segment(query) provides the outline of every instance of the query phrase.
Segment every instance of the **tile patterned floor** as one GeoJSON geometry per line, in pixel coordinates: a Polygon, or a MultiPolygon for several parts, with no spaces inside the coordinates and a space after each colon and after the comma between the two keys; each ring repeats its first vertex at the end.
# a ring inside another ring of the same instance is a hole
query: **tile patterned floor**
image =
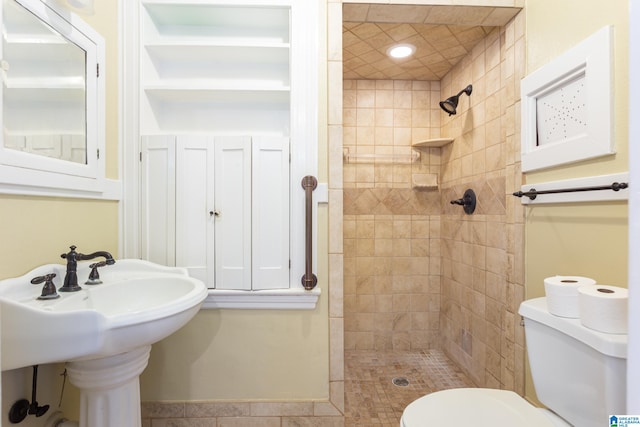
{"type": "Polygon", "coordinates": [[[345,427],[398,427],[402,411],[412,401],[428,393],[440,390],[463,387],[473,387],[472,382],[439,350],[419,351],[372,351],[354,350],[345,352],[345,427]],[[392,379],[402,377],[409,381],[409,385],[403,387],[394,385],[392,379]]]}

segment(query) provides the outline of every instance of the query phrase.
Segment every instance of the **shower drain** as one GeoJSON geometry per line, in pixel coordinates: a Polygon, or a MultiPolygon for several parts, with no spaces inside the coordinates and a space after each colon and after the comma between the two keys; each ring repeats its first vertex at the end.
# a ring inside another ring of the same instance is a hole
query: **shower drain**
{"type": "Polygon", "coordinates": [[[409,385],[409,381],[407,378],[401,377],[397,377],[392,379],[392,383],[396,386],[402,387],[406,387],[409,385]]]}

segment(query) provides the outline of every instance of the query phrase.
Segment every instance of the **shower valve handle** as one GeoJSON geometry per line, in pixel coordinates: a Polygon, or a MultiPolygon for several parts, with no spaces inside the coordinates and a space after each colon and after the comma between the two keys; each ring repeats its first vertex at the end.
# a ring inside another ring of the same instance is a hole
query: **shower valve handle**
{"type": "Polygon", "coordinates": [[[454,205],[452,204],[463,206],[464,212],[467,214],[471,214],[475,211],[476,205],[476,197],[475,192],[471,189],[467,189],[464,194],[462,198],[450,201],[450,204],[454,205]]]}

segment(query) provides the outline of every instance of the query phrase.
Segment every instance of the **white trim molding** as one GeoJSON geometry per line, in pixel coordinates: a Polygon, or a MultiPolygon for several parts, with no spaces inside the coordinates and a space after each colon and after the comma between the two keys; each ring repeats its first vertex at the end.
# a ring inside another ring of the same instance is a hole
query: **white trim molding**
{"type": "MultiPolygon", "coordinates": [[[[105,142],[105,72],[106,67],[105,40],[101,35],[80,17],[61,8],[59,4],[52,0],[21,0],[17,2],[36,18],[64,37],[70,45],[74,45],[83,51],[85,59],[83,80],[86,111],[84,123],[85,133],[85,162],[75,162],[13,149],[5,146],[5,135],[0,140],[0,194],[16,194],[36,196],[63,197],[116,200],[121,198],[121,183],[106,179],[105,172],[106,147],[105,142]]],[[[41,82],[27,80],[32,89],[40,87],[41,82]]],[[[4,103],[7,93],[0,91],[4,103]]],[[[62,87],[75,88],[73,83],[62,87]]],[[[50,76],[55,81],[60,77],[50,76]]],[[[3,126],[7,128],[2,116],[3,126]]],[[[0,114],[5,106],[0,107],[0,114]]]]}
{"type": "Polygon", "coordinates": [[[613,27],[609,26],[602,29],[542,67],[525,77],[521,82],[522,106],[522,136],[521,156],[523,172],[547,168],[615,153],[613,131],[613,27]]]}
{"type": "Polygon", "coordinates": [[[101,192],[79,189],[58,188],[35,185],[24,185],[5,183],[0,184],[0,194],[7,194],[28,196],[51,197],[76,198],[120,201],[122,197],[122,184],[121,180],[103,179],[101,192]]]}
{"type": "Polygon", "coordinates": [[[232,309],[276,309],[280,310],[284,309],[311,310],[315,309],[321,293],[319,287],[309,291],[302,289],[292,288],[290,289],[264,290],[250,291],[209,289],[209,293],[202,306],[202,309],[219,309],[223,308],[232,309]]]}

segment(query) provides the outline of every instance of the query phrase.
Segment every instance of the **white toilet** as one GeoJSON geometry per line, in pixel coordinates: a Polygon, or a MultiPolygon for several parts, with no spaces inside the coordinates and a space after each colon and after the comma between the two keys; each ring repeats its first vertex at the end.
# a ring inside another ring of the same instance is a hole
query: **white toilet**
{"type": "Polygon", "coordinates": [[[429,427],[441,425],[472,425],[478,427],[511,426],[526,427],[600,427],[608,424],[609,415],[625,414],[627,335],[607,334],[598,332],[582,326],[579,320],[557,317],[548,312],[546,298],[538,298],[522,302],[519,312],[524,318],[527,347],[533,380],[538,398],[549,410],[537,408],[512,391],[477,388],[453,389],[432,393],[416,400],[406,407],[401,418],[401,427],[429,427]]]}

